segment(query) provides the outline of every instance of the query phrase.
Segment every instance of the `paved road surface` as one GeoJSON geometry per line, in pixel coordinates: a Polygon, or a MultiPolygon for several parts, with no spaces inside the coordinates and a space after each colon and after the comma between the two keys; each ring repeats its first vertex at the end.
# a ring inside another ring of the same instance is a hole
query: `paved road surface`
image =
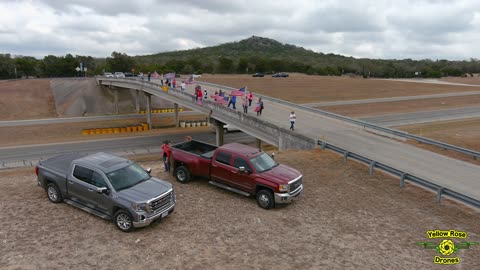
{"type": "Polygon", "coordinates": [[[476,95],[480,95],[480,91],[473,91],[469,92],[450,93],[438,94],[425,95],[411,96],[393,97],[381,98],[369,99],[357,100],[335,101],[328,102],[324,102],[308,103],[302,105],[312,107],[323,107],[332,106],[345,105],[362,104],[377,103],[397,101],[415,100],[424,99],[437,98],[448,97],[463,96],[476,95]]]}
{"type": "MultiPolygon", "coordinates": [[[[182,141],[186,135],[192,136],[193,138],[215,144],[215,134],[211,132],[207,131],[205,132],[186,132],[175,134],[136,137],[112,139],[104,139],[92,141],[71,142],[63,143],[45,144],[24,146],[6,147],[0,148],[0,169],[30,166],[34,166],[40,160],[62,154],[74,152],[91,153],[95,153],[100,151],[107,152],[123,156],[127,155],[138,154],[155,153],[160,152],[160,148],[161,142],[167,139],[174,143],[182,141]]],[[[232,132],[225,135],[225,143],[235,142],[254,143],[254,138],[242,132],[232,132]]]]}
{"type": "MultiPolygon", "coordinates": [[[[137,114],[126,114],[124,115],[115,115],[93,116],[76,117],[60,118],[38,119],[24,120],[0,121],[0,127],[18,126],[37,125],[49,124],[68,123],[78,122],[97,121],[111,120],[130,119],[145,119],[146,117],[145,115],[137,114]]],[[[161,117],[170,116],[175,113],[152,113],[152,117],[161,117]]],[[[198,112],[192,111],[185,111],[179,113],[182,115],[198,115],[198,112]]]]}
{"type": "Polygon", "coordinates": [[[441,121],[456,120],[470,118],[480,117],[480,106],[471,106],[473,107],[454,108],[438,110],[396,114],[384,115],[373,116],[358,118],[360,119],[378,125],[387,127],[407,125],[425,123],[441,121]]]}

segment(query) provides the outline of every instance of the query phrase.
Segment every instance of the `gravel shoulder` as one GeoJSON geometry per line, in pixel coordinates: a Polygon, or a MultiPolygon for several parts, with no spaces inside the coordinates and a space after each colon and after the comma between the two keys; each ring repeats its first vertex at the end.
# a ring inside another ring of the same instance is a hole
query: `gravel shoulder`
{"type": "MultiPolygon", "coordinates": [[[[365,166],[352,162],[344,163],[338,155],[327,151],[314,150],[310,151],[292,151],[277,153],[278,161],[299,169],[304,175],[305,192],[299,200],[288,206],[267,211],[258,207],[254,199],[245,197],[208,185],[205,180],[197,180],[185,185],[175,182],[172,176],[165,174],[158,158],[151,156],[135,157],[143,167],[152,167],[154,175],[173,183],[177,193],[178,204],[174,213],[165,220],[129,234],[121,233],[111,223],[65,204],[56,205],[49,202],[44,191],[36,185],[33,169],[8,170],[0,171],[0,207],[0,265],[5,269],[211,269],[443,269],[446,267],[433,264],[434,251],[417,246],[416,242],[428,241],[425,230],[454,229],[469,232],[468,241],[480,241],[477,211],[445,199],[436,205],[433,193],[409,184],[403,189],[398,188],[399,180],[380,173],[369,176],[365,166]]],[[[478,247],[458,252],[461,262],[456,268],[479,270],[478,247]]]]}

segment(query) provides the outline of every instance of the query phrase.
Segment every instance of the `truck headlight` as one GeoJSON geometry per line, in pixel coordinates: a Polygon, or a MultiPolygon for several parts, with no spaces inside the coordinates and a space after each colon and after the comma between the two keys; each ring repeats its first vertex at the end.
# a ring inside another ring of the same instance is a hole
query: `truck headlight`
{"type": "Polygon", "coordinates": [[[288,191],[288,184],[284,184],[286,185],[279,185],[279,190],[280,192],[284,192],[288,191]]]}
{"type": "Polygon", "coordinates": [[[138,212],[142,211],[146,211],[146,203],[138,203],[132,202],[132,204],[131,204],[133,209],[138,212]]]}

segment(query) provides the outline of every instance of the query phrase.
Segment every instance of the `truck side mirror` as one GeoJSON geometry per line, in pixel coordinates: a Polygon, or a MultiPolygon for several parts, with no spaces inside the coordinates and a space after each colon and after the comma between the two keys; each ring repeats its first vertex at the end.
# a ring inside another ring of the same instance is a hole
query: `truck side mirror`
{"type": "Polygon", "coordinates": [[[151,168],[147,168],[145,171],[149,174],[151,174],[152,169],[151,168]]]}
{"type": "Polygon", "coordinates": [[[100,194],[108,194],[108,188],[106,187],[97,187],[96,192],[100,194]]]}
{"type": "Polygon", "coordinates": [[[275,154],[272,152],[271,156],[273,160],[274,159],[275,161],[275,154]]]}
{"type": "Polygon", "coordinates": [[[244,166],[240,166],[239,168],[239,172],[241,173],[245,173],[245,167],[244,166]]]}

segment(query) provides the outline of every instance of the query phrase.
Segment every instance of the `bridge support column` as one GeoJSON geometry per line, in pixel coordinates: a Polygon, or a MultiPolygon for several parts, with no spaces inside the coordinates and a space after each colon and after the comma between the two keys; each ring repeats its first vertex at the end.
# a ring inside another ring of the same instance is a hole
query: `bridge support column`
{"type": "Polygon", "coordinates": [[[151,94],[146,94],[146,111],[147,123],[150,131],[152,129],[152,125],[151,106],[151,94]]]}
{"type": "Polygon", "coordinates": [[[137,114],[140,113],[140,91],[138,90],[136,90],[136,112],[137,114]]]}
{"type": "Polygon", "coordinates": [[[115,114],[118,114],[119,112],[118,97],[118,89],[115,89],[114,92],[114,106],[115,114]]]}
{"type": "Polygon", "coordinates": [[[216,120],[215,119],[216,133],[216,145],[218,146],[222,146],[224,143],[224,123],[220,121],[216,120]]]}
{"type": "Polygon", "coordinates": [[[179,107],[177,103],[174,103],[174,121],[175,127],[179,127],[179,107]]]}
{"type": "Polygon", "coordinates": [[[262,148],[262,141],[260,139],[256,138],[256,146],[260,151],[262,148]]]}

